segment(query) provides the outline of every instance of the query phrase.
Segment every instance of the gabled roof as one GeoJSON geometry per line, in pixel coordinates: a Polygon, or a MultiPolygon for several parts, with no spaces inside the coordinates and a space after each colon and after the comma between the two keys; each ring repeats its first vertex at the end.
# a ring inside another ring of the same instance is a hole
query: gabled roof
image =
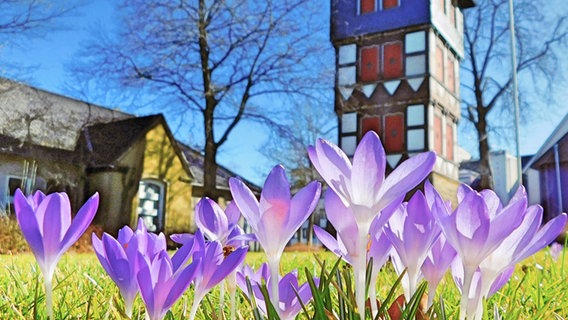
{"type": "MultiPolygon", "coordinates": [[[[180,142],[177,142],[188,161],[191,172],[194,179],[191,183],[196,187],[203,187],[204,181],[204,156],[198,151],[180,142]]],[[[218,190],[229,191],[229,178],[238,176],[237,174],[224,167],[219,165],[217,171],[216,186],[218,190]]],[[[242,181],[256,194],[260,194],[261,188],[251,182],[241,178],[242,181]]]]}
{"type": "Polygon", "coordinates": [[[527,171],[532,166],[548,152],[557,143],[568,134],[568,114],[566,114],[559,124],[539,149],[526,164],[523,165],[523,172],[527,171]]]}
{"type": "Polygon", "coordinates": [[[80,160],[77,154],[72,151],[61,149],[42,146],[22,141],[13,137],[4,135],[0,135],[0,154],[5,154],[12,155],[29,159],[41,159],[45,161],[60,162],[75,164],[80,160]]]}
{"type": "Polygon", "coordinates": [[[162,114],[152,115],[132,118],[106,123],[97,124],[86,127],[82,130],[81,138],[77,146],[78,152],[82,154],[88,166],[92,168],[98,168],[112,166],[137,142],[144,137],[147,133],[158,125],[162,125],[170,141],[184,168],[190,177],[192,176],[188,161],[180,149],[162,114]]]}

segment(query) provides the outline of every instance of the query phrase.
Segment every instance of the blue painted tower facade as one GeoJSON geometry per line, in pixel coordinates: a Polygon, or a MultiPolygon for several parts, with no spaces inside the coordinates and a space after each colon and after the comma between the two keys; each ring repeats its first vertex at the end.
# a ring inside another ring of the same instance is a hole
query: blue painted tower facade
{"type": "MultiPolygon", "coordinates": [[[[336,51],[335,109],[339,119],[339,145],[348,155],[352,155],[358,142],[367,131],[372,130],[378,133],[385,147],[388,165],[391,169],[413,154],[426,151],[437,151],[437,160],[431,180],[439,189],[449,185],[457,185],[458,167],[455,156],[457,125],[460,118],[459,79],[459,62],[463,55],[463,21],[462,10],[474,5],[473,0],[331,0],[331,40],[336,51]]],[[[450,195],[453,190],[446,190],[450,195]]]]}

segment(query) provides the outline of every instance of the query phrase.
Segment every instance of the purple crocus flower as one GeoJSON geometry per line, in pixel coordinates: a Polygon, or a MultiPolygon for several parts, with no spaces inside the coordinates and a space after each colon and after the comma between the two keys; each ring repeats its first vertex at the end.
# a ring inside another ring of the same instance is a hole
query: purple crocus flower
{"type": "Polygon", "coordinates": [[[469,294],[474,274],[483,260],[493,252],[523,221],[527,205],[526,195],[521,187],[507,206],[503,207],[495,193],[490,190],[485,190],[479,193],[462,184],[458,191],[458,199],[459,203],[455,211],[449,215],[441,211],[436,215],[448,242],[453,246],[461,260],[464,270],[463,286],[460,313],[460,319],[465,319],[468,306],[469,294]]]}
{"type": "MultiPolygon", "coordinates": [[[[358,241],[361,253],[366,252],[367,237],[371,223],[382,210],[412,189],[428,176],[434,165],[436,157],[433,152],[424,153],[414,156],[401,164],[385,179],[386,157],[384,149],[377,134],[370,130],[361,140],[355,151],[352,164],[342,150],[331,142],[321,139],[317,141],[315,147],[309,146],[308,152],[311,162],[331,189],[335,192],[346,206],[350,207],[358,227],[358,241]]],[[[357,305],[361,318],[364,318],[366,258],[364,254],[359,254],[357,260],[353,262],[357,305]]]]}
{"type": "Polygon", "coordinates": [[[201,263],[196,271],[194,283],[194,300],[190,315],[190,319],[194,319],[198,308],[201,301],[212,288],[222,281],[238,267],[244,260],[249,247],[240,247],[232,251],[225,251],[220,242],[216,241],[206,242],[202,235],[198,230],[194,238],[199,249],[193,254],[193,259],[199,259],[201,263]]]}
{"type": "Polygon", "coordinates": [[[240,289],[249,296],[250,294],[248,290],[246,282],[247,277],[252,284],[258,284],[262,283],[263,279],[268,279],[270,276],[270,271],[267,263],[263,263],[256,272],[246,263],[241,269],[237,271],[237,283],[240,289]]]}
{"type": "Polygon", "coordinates": [[[92,234],[92,244],[98,259],[103,268],[116,284],[125,303],[125,314],[131,318],[133,303],[139,290],[136,277],[138,270],[138,251],[148,260],[151,262],[158,253],[166,250],[166,244],[164,234],[157,235],[148,233],[146,228],[142,219],[139,219],[136,231],[134,231],[128,226],[121,228],[116,239],[106,233],[103,234],[102,239],[97,238],[95,233],[92,234]]]}
{"type": "Polygon", "coordinates": [[[197,270],[201,263],[200,259],[196,258],[188,265],[182,265],[177,267],[165,250],[159,253],[151,260],[147,259],[142,253],[138,253],[138,260],[140,264],[140,268],[137,275],[137,280],[141,295],[146,307],[147,317],[151,320],[159,320],[163,318],[171,307],[181,296],[189,286],[195,277],[197,270]]]}
{"type": "MultiPolygon", "coordinates": [[[[482,261],[479,267],[481,278],[481,283],[480,296],[477,301],[476,311],[482,310],[483,299],[490,298],[491,285],[497,281],[507,269],[514,268],[515,264],[527,258],[543,248],[555,239],[562,231],[566,223],[566,214],[562,214],[551,220],[541,228],[542,216],[543,209],[539,205],[535,205],[528,208],[519,227],[512,231],[497,248],[482,261]]],[[[521,192],[526,196],[521,188],[521,192]]]]}
{"type": "Polygon", "coordinates": [[[322,244],[331,251],[342,258],[351,265],[360,253],[360,247],[357,242],[358,229],[357,224],[351,211],[331,189],[327,189],[324,202],[326,213],[328,220],[336,230],[337,238],[335,238],[323,229],[318,226],[314,226],[314,231],[317,237],[322,244]]]}
{"type": "MultiPolygon", "coordinates": [[[[245,234],[239,224],[238,225],[241,214],[234,202],[230,202],[224,211],[216,202],[204,196],[197,204],[195,208],[195,220],[198,227],[204,234],[207,239],[211,241],[218,241],[225,250],[233,250],[239,247],[243,247],[247,241],[253,241],[256,239],[253,235],[245,234]]],[[[236,319],[236,272],[232,272],[226,278],[231,300],[231,319],[236,319]]],[[[220,287],[219,312],[223,313],[225,286],[225,282],[222,282],[220,287]]]]}
{"type": "Polygon", "coordinates": [[[438,285],[446,273],[457,254],[455,250],[447,241],[444,235],[441,234],[432,246],[422,265],[421,270],[423,276],[428,283],[428,303],[427,308],[429,309],[433,303],[438,285]]]}
{"type": "MultiPolygon", "coordinates": [[[[402,280],[406,300],[409,301],[415,292],[419,281],[421,277],[421,267],[425,260],[433,244],[437,239],[442,231],[435,220],[433,211],[446,209],[442,201],[432,201],[428,202],[425,196],[421,191],[416,191],[408,202],[400,205],[395,209],[394,213],[386,225],[384,231],[386,235],[390,240],[397,253],[395,261],[401,263],[395,263],[395,268],[398,274],[402,273],[405,268],[407,270],[402,280]],[[442,208],[437,207],[442,204],[442,208]]],[[[429,182],[426,182],[426,188],[433,190],[429,182]]],[[[433,196],[439,197],[437,193],[433,196]]]]}
{"type": "MultiPolygon", "coordinates": [[[[277,282],[279,293],[279,303],[273,305],[278,314],[280,319],[285,320],[291,320],[296,318],[296,316],[302,309],[300,301],[305,305],[312,297],[312,293],[308,283],[299,285],[297,277],[297,271],[295,270],[281,277],[277,282]]],[[[268,314],[265,300],[260,288],[264,280],[268,288],[272,285],[273,279],[268,274],[266,264],[263,264],[256,274],[250,267],[246,266],[244,270],[238,273],[238,282],[240,287],[247,295],[251,299],[255,299],[259,309],[266,317],[268,314]],[[247,277],[249,278],[253,291],[252,295],[248,292],[246,282],[247,277]]],[[[315,283],[319,284],[319,279],[314,279],[315,283]]]]}
{"type": "Polygon", "coordinates": [[[551,244],[550,247],[549,253],[552,259],[556,262],[558,259],[564,248],[560,243],[556,242],[555,242],[551,244]]]}
{"type": "Polygon", "coordinates": [[[52,279],[58,262],[61,257],[80,237],[85,231],[93,220],[99,204],[99,196],[97,192],[86,201],[72,221],[71,216],[71,210],[69,198],[66,193],[54,193],[47,195],[38,190],[34,195],[26,198],[19,189],[15,192],[14,203],[16,216],[22,232],[34,255],[43,274],[46,292],[46,300],[48,317],[53,320],[52,297],[52,279]]]}
{"type": "Polygon", "coordinates": [[[199,201],[195,208],[195,219],[197,227],[201,230],[206,238],[210,241],[219,241],[223,246],[240,247],[245,245],[245,241],[256,240],[252,235],[245,235],[242,229],[238,224],[241,214],[235,202],[230,202],[224,210],[214,201],[206,197],[199,201]]]}
{"type": "MultiPolygon", "coordinates": [[[[283,167],[279,165],[273,168],[266,179],[259,202],[251,191],[240,179],[231,178],[229,182],[234,201],[241,212],[253,230],[259,242],[266,254],[271,272],[271,277],[277,278],[281,255],[285,247],[297,230],[309,216],[315,208],[319,200],[321,186],[319,182],[312,182],[300,190],[291,198],[290,186],[283,167]]],[[[278,288],[276,282],[271,287],[272,299],[278,302],[278,288]]]]}

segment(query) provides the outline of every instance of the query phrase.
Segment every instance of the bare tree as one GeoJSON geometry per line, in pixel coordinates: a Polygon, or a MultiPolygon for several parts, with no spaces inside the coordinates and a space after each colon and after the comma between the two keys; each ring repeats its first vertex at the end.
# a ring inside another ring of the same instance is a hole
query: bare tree
{"type": "MultiPolygon", "coordinates": [[[[25,45],[27,39],[34,38],[39,38],[59,28],[64,29],[63,18],[68,17],[81,5],[82,0],[67,1],[27,0],[0,0],[0,49],[25,45]]],[[[10,69],[29,69],[29,66],[24,66],[20,65],[16,66],[12,65],[10,69]]],[[[6,64],[7,62],[2,60],[0,54],[0,64],[6,64]]]]}
{"type": "Polygon", "coordinates": [[[321,36],[322,19],[311,19],[318,1],[293,0],[288,1],[212,0],[184,1],[135,0],[122,2],[120,6],[120,26],[116,36],[99,35],[81,54],[86,59],[80,64],[71,67],[77,80],[95,77],[99,82],[144,90],[144,97],[151,100],[155,107],[164,109],[169,105],[169,111],[184,113],[190,111],[192,115],[201,117],[205,161],[204,170],[204,189],[207,196],[216,198],[217,152],[241,120],[248,118],[261,120],[265,123],[278,124],[276,116],[283,106],[301,96],[311,95],[314,91],[331,88],[331,84],[320,84],[318,71],[313,69],[319,64],[319,58],[329,45],[326,37],[321,36]]]}
{"type": "MultiPolygon", "coordinates": [[[[500,130],[499,126],[503,126],[503,119],[511,119],[512,110],[512,99],[509,94],[512,83],[510,39],[509,26],[509,0],[479,0],[476,7],[464,11],[465,33],[464,43],[465,49],[465,60],[462,66],[462,93],[464,118],[473,124],[479,140],[479,154],[480,188],[493,188],[493,182],[489,159],[490,146],[488,136],[492,130],[500,130]]],[[[515,0],[517,56],[517,69],[520,79],[520,96],[522,103],[521,113],[527,114],[539,111],[529,103],[531,94],[540,93],[539,98],[545,93],[550,96],[551,91],[560,78],[557,72],[559,65],[559,50],[566,44],[568,29],[565,16],[545,11],[544,4],[528,0],[515,0]]],[[[565,11],[564,1],[553,1],[551,7],[565,11]]],[[[509,127],[513,126],[509,120],[509,127]]]]}
{"type": "MultiPolygon", "coordinates": [[[[308,145],[314,145],[318,138],[322,138],[330,140],[336,137],[337,131],[337,118],[332,108],[324,107],[333,105],[333,101],[327,101],[323,96],[322,98],[315,101],[307,101],[303,104],[298,105],[295,113],[289,113],[283,124],[286,132],[273,131],[273,135],[265,144],[262,148],[262,152],[271,162],[276,163],[283,164],[286,168],[291,181],[292,189],[298,190],[310,182],[316,180],[322,180],[308,158],[307,149],[308,145]]],[[[313,233],[313,227],[316,218],[320,218],[323,212],[320,212],[317,207],[308,220],[308,230],[307,239],[308,245],[312,245],[313,233]]],[[[301,239],[299,233],[297,239],[301,239]]]]}

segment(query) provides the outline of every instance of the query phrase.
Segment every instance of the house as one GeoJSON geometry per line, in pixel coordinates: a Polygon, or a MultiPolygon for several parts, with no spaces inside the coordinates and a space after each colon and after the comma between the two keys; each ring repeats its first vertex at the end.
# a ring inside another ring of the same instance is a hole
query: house
{"type": "Polygon", "coordinates": [[[527,190],[530,204],[538,203],[542,205],[544,209],[544,220],[547,221],[556,216],[562,212],[568,212],[568,113],[560,122],[538,151],[531,157],[526,160],[523,165],[523,180],[527,190]]]}
{"type": "MultiPolygon", "coordinates": [[[[203,156],[198,152],[176,141],[163,115],[154,115],[139,117],[116,110],[112,110],[55,94],[4,79],[0,79],[0,112],[5,116],[0,118],[0,204],[8,215],[13,211],[12,201],[16,188],[22,188],[27,194],[38,189],[47,192],[66,191],[75,212],[93,192],[100,192],[100,204],[95,220],[106,232],[115,233],[124,225],[134,226],[138,218],[142,218],[150,231],[169,234],[195,231],[193,208],[203,193],[202,172],[203,156]]],[[[221,203],[231,199],[227,178],[235,174],[219,166],[217,187],[221,190],[221,203]]],[[[252,190],[260,191],[258,187],[248,183],[252,190]]]]}
{"type": "MultiPolygon", "coordinates": [[[[508,202],[517,190],[518,183],[517,164],[517,158],[504,150],[490,151],[490,164],[494,185],[493,189],[503,204],[508,202]]],[[[460,162],[460,181],[470,186],[476,190],[479,186],[479,174],[478,170],[479,164],[479,160],[468,160],[460,162]]]]}

